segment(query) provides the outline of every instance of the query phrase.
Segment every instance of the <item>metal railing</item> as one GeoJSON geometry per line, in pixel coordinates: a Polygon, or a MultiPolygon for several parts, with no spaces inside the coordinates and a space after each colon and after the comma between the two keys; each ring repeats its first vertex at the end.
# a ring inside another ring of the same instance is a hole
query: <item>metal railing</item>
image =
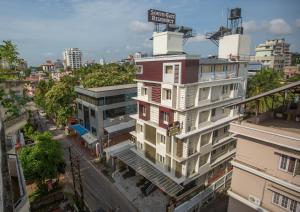
{"type": "Polygon", "coordinates": [[[229,71],[226,71],[222,72],[216,72],[206,73],[202,73],[199,78],[199,81],[210,81],[215,80],[228,79],[235,78],[239,75],[237,75],[237,72],[233,71],[235,72],[229,71]]]}
{"type": "Polygon", "coordinates": [[[208,187],[194,196],[190,199],[181,204],[175,208],[174,209],[173,211],[176,212],[184,212],[188,211],[192,208],[197,206],[197,204],[199,209],[209,198],[213,196],[215,192],[221,188],[225,188],[228,181],[231,180],[232,175],[232,171],[230,171],[220,178],[213,183],[208,187]]]}

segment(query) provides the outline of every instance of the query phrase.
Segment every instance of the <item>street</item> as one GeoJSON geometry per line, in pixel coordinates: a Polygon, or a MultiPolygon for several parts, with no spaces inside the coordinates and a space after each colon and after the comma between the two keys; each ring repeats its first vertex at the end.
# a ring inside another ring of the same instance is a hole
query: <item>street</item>
{"type": "MultiPolygon", "coordinates": [[[[93,211],[110,211],[131,212],[138,211],[132,205],[108,179],[92,164],[91,159],[81,147],[77,145],[70,139],[65,135],[63,130],[56,129],[51,131],[55,139],[60,141],[64,150],[64,154],[67,164],[67,170],[66,175],[71,186],[72,185],[71,180],[72,182],[70,170],[69,154],[68,147],[70,146],[80,157],[80,163],[82,183],[83,185],[84,200],[90,210],[93,211]]],[[[46,119],[42,117],[38,117],[39,121],[39,128],[42,130],[47,130],[54,125],[50,123],[46,124],[46,119]]]]}

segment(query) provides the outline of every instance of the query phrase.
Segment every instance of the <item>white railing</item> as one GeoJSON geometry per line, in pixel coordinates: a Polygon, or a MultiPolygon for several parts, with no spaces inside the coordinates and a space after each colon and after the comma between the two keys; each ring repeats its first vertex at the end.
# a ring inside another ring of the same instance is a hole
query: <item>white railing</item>
{"type": "Polygon", "coordinates": [[[199,75],[199,81],[209,81],[216,80],[227,79],[236,78],[237,76],[237,72],[231,72],[233,71],[229,72],[225,71],[223,72],[215,72],[207,73],[203,73],[199,75]]]}
{"type": "Polygon", "coordinates": [[[182,204],[176,207],[173,211],[176,212],[184,212],[188,211],[192,208],[198,205],[198,208],[200,208],[209,198],[213,196],[216,191],[221,188],[225,188],[227,182],[231,179],[232,175],[232,171],[231,171],[227,173],[222,177],[213,183],[208,187],[204,190],[199,193],[187,201],[186,201],[182,204]]]}

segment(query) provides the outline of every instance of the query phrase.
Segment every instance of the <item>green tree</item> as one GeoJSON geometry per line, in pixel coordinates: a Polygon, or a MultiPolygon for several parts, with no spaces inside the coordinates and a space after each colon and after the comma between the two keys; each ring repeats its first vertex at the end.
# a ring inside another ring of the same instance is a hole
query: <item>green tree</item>
{"type": "Polygon", "coordinates": [[[63,82],[59,82],[52,87],[51,90],[48,91],[45,96],[45,100],[46,112],[49,114],[53,114],[53,115],[57,122],[57,124],[61,124],[63,125],[67,123],[67,118],[71,116],[73,114],[74,108],[73,108],[75,97],[74,86],[71,84],[65,83],[62,81],[63,82]]]}
{"type": "Polygon", "coordinates": [[[24,175],[26,180],[33,180],[37,182],[39,189],[45,184],[46,180],[51,179],[58,178],[61,173],[64,173],[65,162],[63,156],[63,152],[61,147],[58,141],[53,140],[52,136],[49,131],[43,133],[39,133],[34,137],[35,145],[30,147],[27,146],[21,149],[19,156],[24,171],[24,175]]]}
{"type": "Polygon", "coordinates": [[[15,44],[12,43],[12,41],[8,40],[2,42],[4,43],[0,45],[0,59],[3,59],[7,61],[10,66],[16,68],[17,64],[19,63],[19,59],[18,57],[19,53],[15,44]]]}
{"type": "Polygon", "coordinates": [[[39,108],[45,109],[46,105],[45,100],[46,93],[51,89],[54,84],[54,81],[50,80],[48,82],[44,80],[43,80],[38,83],[38,84],[35,91],[34,101],[39,108]]]}
{"type": "MultiPolygon", "coordinates": [[[[282,86],[281,81],[282,83],[283,77],[281,72],[278,72],[271,69],[263,69],[254,76],[248,81],[247,96],[248,97],[252,97],[279,87],[282,86]]],[[[264,112],[271,108],[273,104],[275,108],[282,100],[280,96],[276,96],[272,104],[272,97],[268,97],[262,98],[259,102],[259,112],[264,112]]],[[[254,109],[255,107],[255,103],[250,103],[250,108],[254,109]]]]}

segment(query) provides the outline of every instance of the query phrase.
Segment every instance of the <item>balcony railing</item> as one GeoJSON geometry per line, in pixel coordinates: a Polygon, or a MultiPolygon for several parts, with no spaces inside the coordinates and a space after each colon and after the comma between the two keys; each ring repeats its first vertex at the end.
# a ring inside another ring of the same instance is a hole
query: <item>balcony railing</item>
{"type": "Polygon", "coordinates": [[[237,72],[231,72],[225,71],[223,72],[216,72],[206,73],[202,73],[199,78],[199,81],[211,81],[216,80],[227,79],[236,78],[237,76],[237,72]]]}

